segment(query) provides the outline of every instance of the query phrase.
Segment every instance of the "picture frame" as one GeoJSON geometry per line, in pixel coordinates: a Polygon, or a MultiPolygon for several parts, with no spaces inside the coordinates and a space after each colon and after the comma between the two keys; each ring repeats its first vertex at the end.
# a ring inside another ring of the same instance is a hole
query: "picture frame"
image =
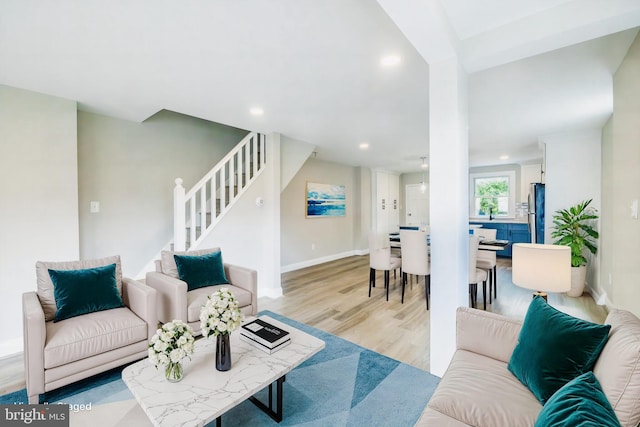
{"type": "Polygon", "coordinates": [[[305,197],[306,201],[305,208],[306,218],[315,218],[342,217],[346,216],[346,190],[345,185],[335,184],[327,184],[311,182],[307,181],[305,197]]]}

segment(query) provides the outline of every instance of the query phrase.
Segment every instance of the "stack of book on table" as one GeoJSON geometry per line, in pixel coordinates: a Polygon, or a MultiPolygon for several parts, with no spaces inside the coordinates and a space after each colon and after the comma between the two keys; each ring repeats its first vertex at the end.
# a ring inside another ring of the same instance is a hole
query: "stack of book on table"
{"type": "Polygon", "coordinates": [[[290,337],[288,332],[259,318],[246,324],[242,325],[240,333],[240,339],[270,354],[288,345],[291,341],[290,337]]]}

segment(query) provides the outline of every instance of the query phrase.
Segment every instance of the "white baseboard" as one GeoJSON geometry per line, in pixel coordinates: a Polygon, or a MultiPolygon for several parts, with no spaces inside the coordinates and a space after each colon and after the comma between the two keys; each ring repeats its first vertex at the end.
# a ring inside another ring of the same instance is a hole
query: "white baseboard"
{"type": "Polygon", "coordinates": [[[604,305],[608,311],[614,307],[607,293],[603,290],[599,290],[594,288],[590,286],[587,286],[589,292],[592,296],[597,305],[604,305]]]}
{"type": "Polygon", "coordinates": [[[20,353],[22,353],[23,349],[23,340],[20,338],[16,338],[14,339],[8,340],[0,343],[0,358],[2,357],[11,356],[20,353]]]}
{"type": "Polygon", "coordinates": [[[279,298],[283,295],[282,288],[270,288],[266,289],[258,289],[258,297],[267,297],[273,299],[279,298]]]}
{"type": "Polygon", "coordinates": [[[364,255],[368,253],[368,249],[364,250],[354,250],[318,258],[304,261],[284,266],[281,267],[281,273],[284,273],[328,262],[344,258],[355,255],[364,255]]]}

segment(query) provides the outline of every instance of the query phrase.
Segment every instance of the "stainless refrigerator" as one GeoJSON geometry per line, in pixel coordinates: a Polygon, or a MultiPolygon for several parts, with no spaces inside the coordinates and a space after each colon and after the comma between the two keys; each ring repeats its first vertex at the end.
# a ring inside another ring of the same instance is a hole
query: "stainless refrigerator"
{"type": "Polygon", "coordinates": [[[545,204],[545,184],[539,183],[533,183],[530,187],[528,202],[528,219],[529,229],[531,236],[531,243],[537,243],[541,244],[544,243],[544,238],[545,220],[544,216],[545,204]]]}

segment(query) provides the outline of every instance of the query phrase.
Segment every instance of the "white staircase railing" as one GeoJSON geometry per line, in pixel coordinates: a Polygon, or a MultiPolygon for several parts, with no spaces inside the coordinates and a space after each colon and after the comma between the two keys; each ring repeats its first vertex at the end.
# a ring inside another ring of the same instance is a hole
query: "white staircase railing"
{"type": "Polygon", "coordinates": [[[175,180],[176,185],[174,189],[174,251],[182,251],[196,247],[215,226],[252,182],[262,173],[266,164],[266,158],[265,135],[253,132],[249,134],[235,147],[189,191],[185,192],[181,177],[175,180]]]}

